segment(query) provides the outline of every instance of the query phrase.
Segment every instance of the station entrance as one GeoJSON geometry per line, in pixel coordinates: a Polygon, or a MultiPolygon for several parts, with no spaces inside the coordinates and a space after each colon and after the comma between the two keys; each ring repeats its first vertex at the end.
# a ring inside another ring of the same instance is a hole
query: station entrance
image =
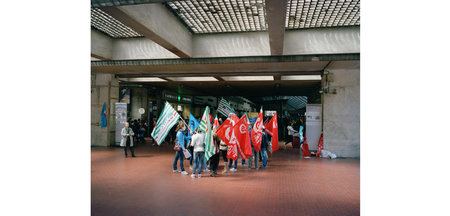
{"type": "MultiPolygon", "coordinates": [[[[247,113],[251,125],[255,122],[261,107],[265,122],[277,112],[279,141],[290,144],[293,148],[300,148],[300,141],[294,137],[299,137],[298,132],[302,124],[304,128],[307,121],[306,110],[308,104],[321,105],[320,91],[321,87],[321,74],[318,75],[297,75],[281,76],[279,81],[274,80],[274,76],[267,75],[263,76],[210,76],[189,77],[185,76],[171,77],[152,77],[118,76],[119,84],[119,92],[125,92],[119,96],[119,103],[127,103],[127,109],[126,118],[128,122],[143,122],[145,127],[145,137],[150,142],[154,142],[150,135],[162,111],[166,100],[178,113],[187,122],[191,114],[197,119],[200,119],[207,105],[211,114],[223,120],[228,117],[216,111],[222,99],[228,102],[239,117],[247,113]],[[288,126],[294,131],[289,131],[288,126]]],[[[314,133],[313,141],[318,142],[321,131],[321,126],[314,133]]],[[[310,150],[317,150],[317,143],[310,150]]],[[[115,145],[119,145],[120,140],[116,140],[115,145]]],[[[116,121],[116,125],[125,123],[116,121]]]]}

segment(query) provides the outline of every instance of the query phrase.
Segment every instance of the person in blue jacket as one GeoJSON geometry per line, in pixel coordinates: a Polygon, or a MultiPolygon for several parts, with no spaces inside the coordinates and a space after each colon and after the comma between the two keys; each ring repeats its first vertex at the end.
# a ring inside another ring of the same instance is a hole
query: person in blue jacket
{"type": "Polygon", "coordinates": [[[186,143],[188,143],[188,138],[185,133],[186,129],[186,126],[182,123],[178,123],[176,130],[177,132],[176,134],[177,144],[181,146],[181,150],[176,152],[173,164],[173,172],[175,173],[179,173],[181,172],[181,174],[186,175],[189,173],[185,171],[183,163],[184,157],[183,151],[186,149],[186,143]],[[178,158],[180,161],[180,165],[181,171],[179,170],[177,168],[177,164],[178,158]]]}

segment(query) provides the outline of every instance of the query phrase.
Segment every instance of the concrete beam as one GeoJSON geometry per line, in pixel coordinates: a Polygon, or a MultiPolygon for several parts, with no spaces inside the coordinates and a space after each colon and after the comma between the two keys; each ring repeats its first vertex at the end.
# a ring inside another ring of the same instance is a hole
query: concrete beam
{"type": "Polygon", "coordinates": [[[269,72],[296,72],[300,71],[307,72],[315,72],[322,71],[328,65],[329,61],[342,61],[359,60],[359,54],[323,54],[319,55],[306,55],[284,56],[264,56],[242,57],[201,58],[169,59],[125,60],[105,61],[91,61],[91,71],[94,73],[105,73],[126,74],[130,75],[134,74],[158,76],[179,73],[186,73],[186,75],[214,74],[215,73],[222,75],[233,74],[240,72],[254,73],[269,72]]]}
{"type": "Polygon", "coordinates": [[[181,24],[175,16],[168,11],[168,9],[161,4],[142,4],[138,5],[133,5],[114,7],[103,7],[102,10],[121,22],[147,38],[153,41],[181,58],[190,58],[192,51],[192,40],[190,32],[181,24]]]}
{"type": "Polygon", "coordinates": [[[146,38],[132,38],[126,39],[114,40],[112,47],[112,59],[115,60],[140,59],[156,59],[179,58],[179,57],[153,41],[146,38]]]}
{"type": "Polygon", "coordinates": [[[266,8],[268,28],[269,35],[269,39],[271,55],[283,55],[284,36],[285,32],[285,23],[287,7],[287,0],[266,0],[266,8]]]}
{"type": "Polygon", "coordinates": [[[283,53],[286,55],[311,54],[320,54],[343,53],[360,53],[360,27],[341,27],[339,28],[331,28],[315,29],[297,30],[287,31],[285,35],[284,45],[284,49],[283,53]]]}
{"type": "Polygon", "coordinates": [[[91,30],[91,57],[93,57],[102,60],[108,60],[112,59],[112,48],[111,50],[113,40],[107,36],[95,30],[91,30]]]}
{"type": "Polygon", "coordinates": [[[246,33],[238,33],[216,34],[197,35],[193,36],[193,57],[221,57],[244,56],[265,56],[270,55],[269,36],[267,32],[250,32],[246,33]]]}

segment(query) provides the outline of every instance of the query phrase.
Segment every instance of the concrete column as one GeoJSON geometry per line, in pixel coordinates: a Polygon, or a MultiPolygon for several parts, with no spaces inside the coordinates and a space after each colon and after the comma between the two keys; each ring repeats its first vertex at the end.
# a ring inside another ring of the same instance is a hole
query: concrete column
{"type": "Polygon", "coordinates": [[[324,143],[324,149],[336,154],[339,157],[347,157],[360,158],[360,69],[330,69],[329,72],[332,77],[332,82],[329,83],[331,93],[336,89],[336,94],[329,93],[323,95],[323,121],[324,143]]]}
{"type": "Polygon", "coordinates": [[[107,146],[111,145],[114,141],[115,126],[114,105],[118,100],[118,80],[114,78],[114,74],[92,74],[91,77],[91,146],[107,146]],[[101,112],[103,105],[106,101],[107,119],[107,127],[101,129],[101,112]]]}

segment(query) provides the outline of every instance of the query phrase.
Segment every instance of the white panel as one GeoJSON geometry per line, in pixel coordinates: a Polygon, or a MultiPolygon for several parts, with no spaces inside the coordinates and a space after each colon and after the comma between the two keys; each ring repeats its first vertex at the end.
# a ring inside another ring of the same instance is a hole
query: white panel
{"type": "Polygon", "coordinates": [[[309,104],[307,105],[306,106],[306,134],[308,146],[310,150],[318,151],[318,142],[321,134],[322,128],[322,105],[320,104],[309,104]]]}

